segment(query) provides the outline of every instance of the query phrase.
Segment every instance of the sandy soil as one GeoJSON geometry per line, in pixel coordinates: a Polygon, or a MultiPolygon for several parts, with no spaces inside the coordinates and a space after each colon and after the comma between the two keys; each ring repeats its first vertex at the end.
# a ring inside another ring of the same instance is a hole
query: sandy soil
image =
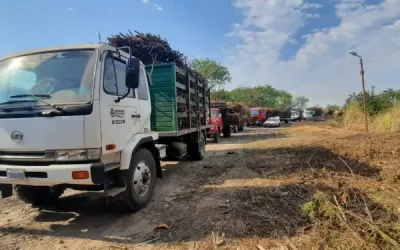
{"type": "Polygon", "coordinates": [[[377,149],[372,146],[384,140],[381,135],[373,136],[323,127],[303,125],[288,129],[249,129],[217,144],[210,143],[207,147],[207,159],[200,162],[164,162],[164,179],[158,180],[153,201],[143,210],[134,214],[119,213],[117,203],[107,204],[101,192],[84,192],[68,191],[54,207],[44,210],[37,210],[13,197],[0,201],[0,249],[213,249],[337,249],[341,245],[332,240],[340,237],[320,233],[316,223],[303,212],[302,206],[313,197],[318,190],[328,191],[333,194],[350,185],[363,190],[368,198],[392,208],[392,216],[397,217],[400,210],[396,177],[400,175],[397,171],[400,137],[384,135],[396,146],[377,149]]]}

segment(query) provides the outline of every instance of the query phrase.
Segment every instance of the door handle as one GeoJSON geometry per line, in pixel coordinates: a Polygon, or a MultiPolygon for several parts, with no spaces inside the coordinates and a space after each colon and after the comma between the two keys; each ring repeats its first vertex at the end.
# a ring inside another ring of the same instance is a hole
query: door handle
{"type": "Polygon", "coordinates": [[[139,114],[132,114],[132,116],[130,117],[135,118],[139,118],[142,116],[139,114]]]}

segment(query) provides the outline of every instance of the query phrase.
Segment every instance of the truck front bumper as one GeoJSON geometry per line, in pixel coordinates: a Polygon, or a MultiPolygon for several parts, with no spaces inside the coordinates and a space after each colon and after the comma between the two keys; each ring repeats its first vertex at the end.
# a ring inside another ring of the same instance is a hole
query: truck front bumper
{"type": "Polygon", "coordinates": [[[87,163],[83,164],[58,164],[39,166],[32,166],[14,165],[0,164],[0,184],[13,184],[37,186],[51,186],[63,184],[92,185],[101,184],[104,179],[104,165],[101,163],[87,163]],[[7,170],[21,170],[25,173],[25,177],[20,179],[18,178],[7,178],[7,170]],[[84,179],[73,179],[72,173],[78,171],[87,171],[89,174],[88,178],[84,179]]]}

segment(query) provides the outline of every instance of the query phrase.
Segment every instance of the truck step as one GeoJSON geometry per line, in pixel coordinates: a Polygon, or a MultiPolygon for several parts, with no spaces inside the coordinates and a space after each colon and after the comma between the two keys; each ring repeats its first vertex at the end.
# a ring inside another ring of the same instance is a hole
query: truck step
{"type": "Polygon", "coordinates": [[[157,144],[155,145],[158,150],[160,154],[160,159],[163,159],[167,157],[166,151],[167,147],[167,145],[161,144],[157,144]]]}
{"type": "Polygon", "coordinates": [[[120,164],[118,163],[108,163],[110,164],[106,164],[105,167],[105,172],[112,171],[110,170],[118,169],[120,168],[120,164]]]}
{"type": "Polygon", "coordinates": [[[105,195],[108,197],[114,197],[118,195],[119,194],[123,193],[126,189],[126,187],[115,187],[110,189],[109,189],[105,191],[105,195]]]}

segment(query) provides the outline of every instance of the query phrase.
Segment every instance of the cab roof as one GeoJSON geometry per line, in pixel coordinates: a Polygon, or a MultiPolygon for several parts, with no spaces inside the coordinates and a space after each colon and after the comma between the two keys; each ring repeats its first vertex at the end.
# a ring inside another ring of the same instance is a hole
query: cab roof
{"type": "Polygon", "coordinates": [[[22,52],[9,55],[4,58],[1,58],[0,61],[16,57],[24,56],[25,55],[43,53],[56,51],[71,50],[83,50],[88,49],[109,50],[115,50],[116,48],[106,44],[81,44],[79,45],[67,45],[63,46],[49,47],[31,50],[29,50],[22,52]]]}

